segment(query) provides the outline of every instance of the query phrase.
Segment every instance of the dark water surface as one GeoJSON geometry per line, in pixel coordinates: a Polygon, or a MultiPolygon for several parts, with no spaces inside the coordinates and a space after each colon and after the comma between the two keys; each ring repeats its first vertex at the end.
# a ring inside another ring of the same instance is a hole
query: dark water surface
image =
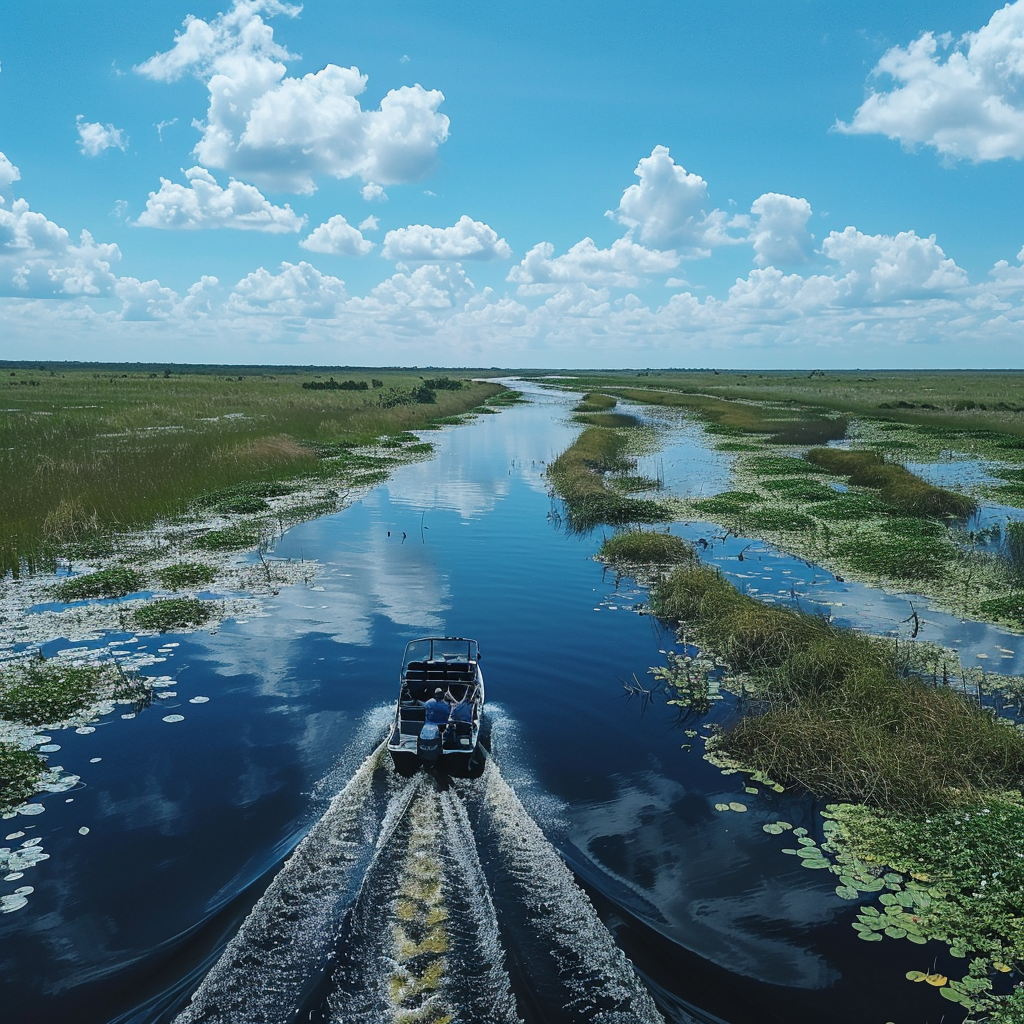
{"type": "MultiPolygon", "coordinates": [[[[2,822],[12,849],[36,837],[49,856],[0,889],[32,886],[26,907],[0,917],[0,1021],[88,1023],[211,1020],[399,1020],[387,998],[395,967],[394,908],[417,865],[440,864],[452,943],[446,962],[446,997],[458,1020],[729,1022],[940,1023],[946,1001],[903,980],[906,970],[956,967],[937,946],[859,942],[850,925],[857,906],[834,895],[835,875],[802,869],[761,826],[780,817],[820,837],[818,805],[791,794],[745,794],[743,775],[722,776],[665,703],[623,699],[625,681],[647,681],[672,637],[632,607],[646,598],[630,581],[616,581],[591,559],[601,536],[569,537],[551,521],[544,466],[574,438],[566,397],[538,392],[533,403],[438,434],[435,459],[407,467],[345,512],[291,529],[277,544],[276,557],[318,559],[324,570],[308,586],[283,589],[260,616],[207,633],[139,639],[125,647],[160,654],[170,693],[128,721],[113,713],[88,734],[54,733],[51,760],[83,778],[76,790],[42,797],[45,813],[2,822]],[[476,637],[484,654],[493,755],[482,778],[439,786],[430,775],[401,781],[374,752],[384,736],[405,641],[434,632],[476,637]],[[716,802],[745,803],[744,813],[715,811],[716,802]],[[212,968],[190,1011],[189,999],[212,968]]],[[[891,610],[819,570],[734,538],[717,539],[711,553],[750,590],[760,582],[781,600],[822,590],[821,606],[869,610],[883,630],[897,627],[906,603],[893,595],[891,610]]],[[[702,445],[698,429],[677,422],[642,470],[662,474],[673,489],[711,494],[728,486],[728,462],[702,445]]],[[[709,537],[712,526],[680,524],[675,533],[709,537]]]]}

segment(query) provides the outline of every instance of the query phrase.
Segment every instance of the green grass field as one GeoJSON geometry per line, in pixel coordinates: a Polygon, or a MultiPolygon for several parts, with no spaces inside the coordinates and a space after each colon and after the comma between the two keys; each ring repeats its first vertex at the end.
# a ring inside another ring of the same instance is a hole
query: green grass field
{"type": "Polygon", "coordinates": [[[104,370],[50,370],[4,369],[0,381],[0,574],[30,570],[63,551],[100,544],[111,531],[144,528],[156,520],[184,513],[199,496],[246,484],[334,474],[331,462],[351,447],[465,413],[504,390],[497,384],[464,382],[464,386],[426,389],[423,376],[413,371],[261,371],[235,367],[219,372],[159,372],[112,368],[104,370]],[[302,386],[328,383],[333,375],[339,388],[319,390],[302,386]],[[365,382],[366,390],[344,390],[345,381],[365,382]]]}

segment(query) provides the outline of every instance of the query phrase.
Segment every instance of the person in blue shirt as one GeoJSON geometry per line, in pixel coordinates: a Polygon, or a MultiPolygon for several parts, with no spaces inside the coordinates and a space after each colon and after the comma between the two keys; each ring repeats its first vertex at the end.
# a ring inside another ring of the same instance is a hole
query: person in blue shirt
{"type": "Polygon", "coordinates": [[[470,723],[473,719],[473,706],[468,694],[464,698],[453,706],[451,710],[451,720],[454,722],[461,722],[470,723]]]}
{"type": "Polygon", "coordinates": [[[449,719],[450,710],[450,706],[444,698],[442,689],[437,688],[434,693],[433,697],[425,702],[426,714],[425,720],[429,723],[434,723],[439,725],[447,723],[449,719]]]}

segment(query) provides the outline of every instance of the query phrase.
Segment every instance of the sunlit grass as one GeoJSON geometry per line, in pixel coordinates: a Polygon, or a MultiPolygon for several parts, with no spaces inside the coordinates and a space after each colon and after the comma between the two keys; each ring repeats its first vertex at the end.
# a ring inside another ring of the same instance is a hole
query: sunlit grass
{"type": "Polygon", "coordinates": [[[410,395],[423,384],[415,373],[374,370],[386,386],[368,391],[321,391],[302,388],[310,373],[239,374],[175,373],[166,378],[156,374],[72,371],[54,376],[19,371],[0,383],[0,539],[0,571],[17,572],[40,565],[57,553],[111,553],[110,533],[146,527],[157,519],[185,513],[200,496],[221,493],[225,512],[255,511],[266,495],[233,493],[240,485],[273,484],[285,479],[331,475],[336,470],[327,460],[343,447],[370,443],[382,435],[396,435],[466,411],[501,392],[500,385],[469,383],[459,390],[438,390],[434,402],[382,406],[383,396],[410,395]],[[39,383],[35,388],[14,386],[29,375],[39,383]]]}
{"type": "Polygon", "coordinates": [[[843,629],[817,616],[764,604],[737,591],[716,569],[696,563],[679,565],[653,588],[652,607],[659,615],[683,624],[689,637],[736,672],[746,673],[760,696],[759,712],[744,714],[718,741],[722,749],[744,764],[784,783],[795,783],[818,795],[861,802],[889,810],[907,811],[962,804],[990,791],[1018,787],[1024,777],[1024,735],[957,691],[909,673],[891,643],[843,629]]]}

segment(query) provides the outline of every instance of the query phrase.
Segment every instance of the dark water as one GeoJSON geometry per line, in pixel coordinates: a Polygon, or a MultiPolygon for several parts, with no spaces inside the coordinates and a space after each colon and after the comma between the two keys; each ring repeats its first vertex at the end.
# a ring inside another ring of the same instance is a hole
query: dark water
{"type": "MultiPolygon", "coordinates": [[[[818,806],[794,794],[746,794],[741,775],[724,776],[700,756],[701,745],[663,702],[624,701],[624,682],[643,681],[672,641],[653,619],[630,610],[646,595],[591,560],[601,536],[569,537],[551,523],[544,468],[574,437],[565,398],[539,393],[536,402],[436,436],[437,458],[407,468],[346,512],[292,529],[277,545],[276,556],[319,559],[325,570],[308,586],[283,590],[260,617],[226,624],[218,633],[144,639],[125,647],[160,654],[172,693],[128,721],[113,713],[88,734],[54,733],[52,760],[83,779],[75,790],[41,798],[46,813],[4,821],[9,849],[38,838],[47,856],[0,890],[32,886],[26,907],[0,917],[0,1020],[74,1022],[397,1020],[393,984],[403,964],[396,909],[412,886],[433,886],[427,908],[447,916],[450,948],[442,954],[441,1009],[460,1020],[754,1022],[940,1022],[946,1001],[903,980],[906,970],[955,966],[938,947],[860,942],[849,926],[857,906],[834,895],[835,876],[800,868],[760,826],[780,816],[820,837],[818,806]],[[493,755],[482,778],[440,785],[430,776],[399,780],[379,753],[405,641],[432,632],[477,637],[484,655],[493,755]],[[715,803],[746,803],[746,813],[717,812],[715,803]]],[[[702,446],[693,428],[678,425],[652,467],[675,486],[711,493],[728,486],[728,463],[702,446]]],[[[791,559],[713,538],[712,555],[733,572],[792,575],[791,559]]],[[[803,589],[842,586],[796,562],[803,589]]],[[[677,533],[710,536],[708,525],[680,525],[677,533]]],[[[794,599],[798,586],[775,583],[779,599],[794,599]]]]}

